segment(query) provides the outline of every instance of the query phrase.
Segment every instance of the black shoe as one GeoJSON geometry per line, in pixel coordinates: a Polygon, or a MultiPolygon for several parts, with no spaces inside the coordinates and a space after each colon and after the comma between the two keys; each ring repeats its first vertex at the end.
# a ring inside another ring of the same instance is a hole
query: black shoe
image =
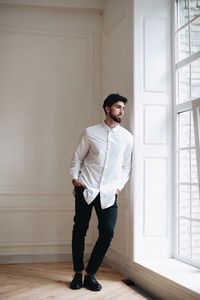
{"type": "Polygon", "coordinates": [[[70,287],[71,289],[75,290],[79,289],[83,287],[82,277],[82,273],[75,273],[75,274],[72,281],[71,280],[70,287]]]}
{"type": "Polygon", "coordinates": [[[87,274],[87,276],[86,274],[84,278],[84,282],[83,286],[88,289],[92,291],[100,291],[102,288],[102,286],[98,283],[93,274],[87,274]]]}

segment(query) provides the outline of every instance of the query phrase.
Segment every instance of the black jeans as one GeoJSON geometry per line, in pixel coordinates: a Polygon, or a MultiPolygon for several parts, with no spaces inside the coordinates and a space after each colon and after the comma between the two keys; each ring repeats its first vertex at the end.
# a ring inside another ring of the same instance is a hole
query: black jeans
{"type": "Polygon", "coordinates": [[[89,206],[84,198],[83,194],[84,188],[82,187],[75,187],[75,210],[74,223],[72,237],[72,245],[73,267],[75,272],[84,271],[84,263],[83,261],[84,255],[85,237],[88,229],[93,207],[95,208],[96,213],[98,220],[98,224],[99,236],[94,247],[89,260],[86,270],[87,273],[96,273],[109,247],[114,234],[114,228],[116,223],[117,217],[117,205],[116,200],[114,205],[108,208],[104,209],[101,208],[100,199],[100,193],[89,206]]]}

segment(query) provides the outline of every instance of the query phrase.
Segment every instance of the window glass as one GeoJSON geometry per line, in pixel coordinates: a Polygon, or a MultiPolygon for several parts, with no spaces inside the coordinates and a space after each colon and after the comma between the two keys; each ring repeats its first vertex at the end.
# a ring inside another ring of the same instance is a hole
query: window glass
{"type": "Polygon", "coordinates": [[[190,220],[186,218],[180,218],[179,223],[179,255],[183,257],[184,258],[191,258],[191,254],[190,233],[190,220]]]}
{"type": "Polygon", "coordinates": [[[200,0],[191,0],[189,1],[190,5],[190,20],[191,20],[197,16],[200,15],[200,0]]]}
{"type": "Polygon", "coordinates": [[[178,6],[177,4],[178,22],[178,28],[179,28],[186,24],[187,22],[188,24],[189,18],[189,1],[187,0],[178,0],[177,2],[178,6]]]}
{"type": "Polygon", "coordinates": [[[196,149],[191,149],[191,183],[198,183],[197,165],[196,153],[196,149]]]}
{"type": "Polygon", "coordinates": [[[200,174],[200,167],[197,162],[200,162],[200,155],[198,146],[200,141],[200,109],[198,108],[200,105],[200,0],[176,0],[177,6],[177,28],[175,28],[176,50],[175,48],[176,66],[176,95],[175,108],[177,113],[176,118],[177,129],[176,136],[176,219],[176,244],[177,246],[175,255],[178,259],[183,260],[196,266],[200,266],[200,174]]]}
{"type": "MultiPolygon", "coordinates": [[[[197,219],[200,220],[200,200],[199,189],[198,185],[193,185],[191,188],[191,195],[192,201],[191,206],[192,212],[191,210],[192,216],[193,219],[197,219]]],[[[199,240],[200,242],[200,239],[199,240]]]]}
{"type": "Polygon", "coordinates": [[[180,148],[183,148],[187,147],[187,149],[190,145],[190,111],[188,111],[179,114],[179,144],[180,148]]]}
{"type": "Polygon", "coordinates": [[[189,55],[190,50],[189,39],[189,25],[180,30],[177,34],[178,42],[177,41],[178,47],[178,49],[176,61],[178,62],[188,57],[189,55]]]}
{"type": "Polygon", "coordinates": [[[189,185],[185,185],[181,184],[179,188],[180,194],[180,217],[185,217],[189,218],[190,216],[190,187],[189,185]]]}
{"type": "Polygon", "coordinates": [[[177,77],[178,85],[178,97],[177,99],[178,103],[182,103],[188,101],[190,98],[190,65],[186,65],[178,70],[177,73],[178,79],[177,77]]]}
{"type": "MultiPolygon", "coordinates": [[[[198,59],[191,63],[191,98],[193,99],[200,98],[200,59],[198,59]]],[[[200,36],[200,33],[199,34],[200,36]]]]}
{"type": "Polygon", "coordinates": [[[190,36],[191,50],[191,54],[193,54],[199,51],[200,51],[200,17],[199,17],[193,21],[190,26],[190,36]]]}
{"type": "Polygon", "coordinates": [[[192,229],[192,259],[193,259],[198,262],[200,262],[200,248],[199,244],[200,238],[200,221],[192,221],[192,227],[191,225],[192,229]]]}

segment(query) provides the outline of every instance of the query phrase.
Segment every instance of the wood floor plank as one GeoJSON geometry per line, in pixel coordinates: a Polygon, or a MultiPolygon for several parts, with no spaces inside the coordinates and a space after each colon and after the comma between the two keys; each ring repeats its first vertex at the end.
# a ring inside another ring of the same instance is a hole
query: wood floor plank
{"type": "Polygon", "coordinates": [[[140,300],[149,299],[149,298],[139,293],[135,290],[122,282],[122,276],[107,266],[102,265],[97,275],[98,281],[102,284],[103,288],[100,292],[93,292],[84,288],[74,291],[69,288],[70,281],[72,280],[72,263],[44,263],[38,264],[24,264],[0,265],[0,300],[50,300],[54,299],[59,300],[94,300],[92,299],[101,300],[140,300]]]}

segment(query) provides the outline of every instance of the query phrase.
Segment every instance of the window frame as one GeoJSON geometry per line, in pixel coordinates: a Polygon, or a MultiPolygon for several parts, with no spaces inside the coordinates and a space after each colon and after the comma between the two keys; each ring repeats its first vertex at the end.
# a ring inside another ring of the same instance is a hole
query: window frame
{"type": "MultiPolygon", "coordinates": [[[[175,173],[173,174],[177,174],[177,155],[176,153],[177,149],[176,145],[177,141],[176,137],[177,127],[177,118],[178,114],[189,111],[192,111],[193,115],[194,132],[195,138],[195,145],[197,165],[198,183],[200,185],[200,131],[200,98],[194,100],[175,105],[175,109],[174,124],[176,124],[174,130],[174,146],[175,144],[174,151],[174,161],[175,161],[174,165],[175,173]]],[[[181,261],[185,262],[196,267],[200,267],[200,263],[194,262],[192,260],[178,255],[178,242],[179,238],[177,241],[178,234],[178,230],[179,230],[177,223],[178,225],[177,219],[179,219],[179,212],[178,214],[179,209],[177,201],[178,197],[177,192],[177,184],[176,175],[174,178],[174,188],[175,202],[174,200],[175,206],[175,210],[174,229],[175,227],[174,234],[174,258],[181,261]]],[[[199,188],[199,194],[200,192],[200,187],[199,188]]],[[[200,220],[197,221],[200,222],[200,220]]]]}
{"type": "Polygon", "coordinates": [[[193,119],[194,124],[195,142],[196,153],[197,165],[197,170],[199,185],[200,183],[200,98],[199,98],[195,100],[192,100],[193,119]]]}
{"type": "MultiPolygon", "coordinates": [[[[178,232],[179,228],[177,220],[179,220],[179,210],[178,203],[177,199],[179,199],[177,193],[177,180],[176,175],[178,171],[177,168],[177,118],[178,114],[184,112],[188,111],[192,111],[193,115],[194,133],[195,145],[197,165],[198,183],[200,194],[200,97],[195,99],[191,99],[191,87],[190,90],[190,100],[186,102],[180,103],[177,104],[177,89],[178,85],[176,73],[183,67],[195,61],[200,58],[200,51],[188,56],[181,61],[176,59],[178,50],[178,44],[176,35],[183,27],[189,26],[190,30],[190,24],[196,19],[200,17],[198,16],[195,17],[179,28],[178,28],[177,24],[178,20],[177,13],[177,2],[178,1],[174,0],[173,10],[174,20],[173,24],[174,26],[173,36],[172,37],[173,41],[172,46],[173,44],[173,89],[174,93],[173,97],[174,115],[174,127],[173,131],[174,141],[173,151],[174,155],[174,175],[173,179],[174,183],[174,219],[174,228],[173,235],[174,233],[173,244],[173,257],[179,260],[194,266],[196,267],[200,267],[200,263],[193,260],[178,255],[178,243],[179,239],[178,232]]],[[[191,49],[190,38],[189,39],[189,49],[191,49]]],[[[190,88],[191,86],[191,75],[190,77],[190,88]]],[[[192,236],[190,231],[190,233],[190,239],[192,236]]],[[[190,217],[190,223],[192,218],[190,217]]]]}

